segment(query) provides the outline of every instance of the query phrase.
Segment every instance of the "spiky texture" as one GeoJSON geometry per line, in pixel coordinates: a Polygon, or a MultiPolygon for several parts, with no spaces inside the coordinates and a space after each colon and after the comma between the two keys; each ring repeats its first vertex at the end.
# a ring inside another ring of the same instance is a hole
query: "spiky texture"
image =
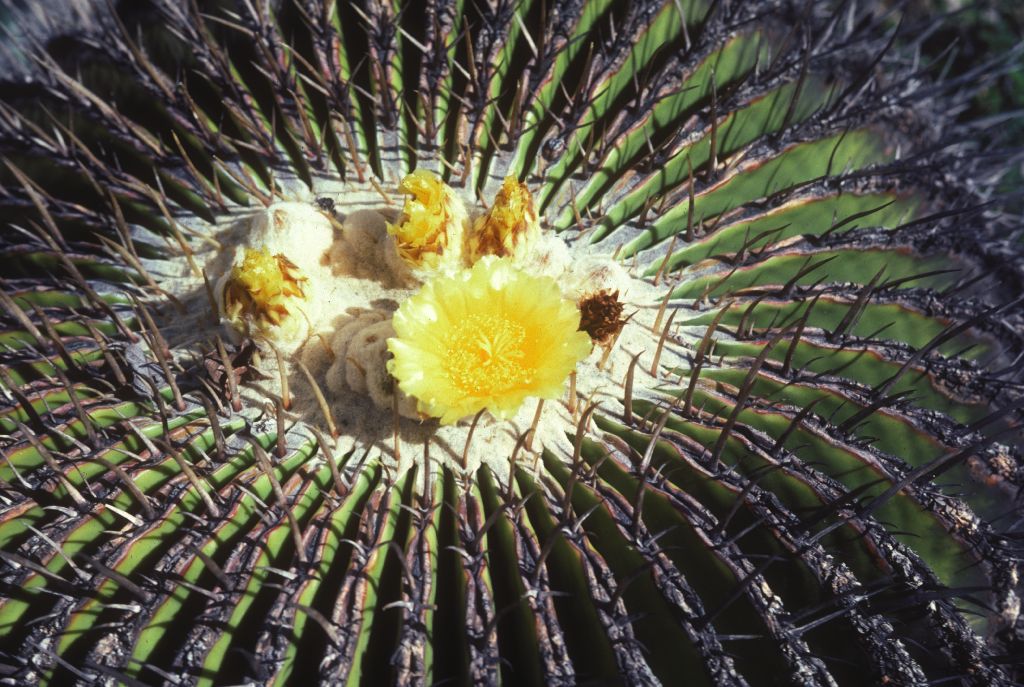
{"type": "Polygon", "coordinates": [[[1011,684],[1023,650],[1017,608],[1020,519],[1021,282],[1007,238],[1016,226],[985,201],[991,169],[950,122],[976,73],[946,84],[914,57],[913,39],[927,31],[859,4],[838,2],[378,2],[152,0],[97,17],[95,29],[34,46],[32,79],[4,84],[0,115],[3,268],[0,437],[0,659],[6,679],[19,683],[267,683],[602,682],[716,684],[1011,684]],[[526,182],[548,227],[565,232],[580,252],[591,242],[664,290],[657,350],[637,351],[612,408],[580,404],[571,460],[547,452],[536,475],[518,466],[511,482],[420,467],[395,479],[358,448],[341,455],[315,424],[243,402],[238,388],[257,373],[251,350],[215,341],[181,350],[161,332],[180,306],[164,267],[192,254],[225,218],[342,178],[355,189],[392,189],[416,167],[436,169],[467,198],[492,198],[507,174],[526,182]],[[667,370],[665,349],[689,362],[667,370]]]}

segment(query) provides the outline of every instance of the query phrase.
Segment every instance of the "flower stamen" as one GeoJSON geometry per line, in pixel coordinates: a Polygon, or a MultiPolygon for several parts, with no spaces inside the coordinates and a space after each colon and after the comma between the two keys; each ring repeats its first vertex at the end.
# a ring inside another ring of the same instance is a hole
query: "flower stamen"
{"type": "Polygon", "coordinates": [[[474,315],[456,326],[444,339],[451,354],[449,361],[449,377],[454,384],[468,394],[478,395],[489,390],[507,390],[529,382],[532,376],[531,361],[527,361],[524,349],[526,333],[522,325],[505,317],[474,315]]]}

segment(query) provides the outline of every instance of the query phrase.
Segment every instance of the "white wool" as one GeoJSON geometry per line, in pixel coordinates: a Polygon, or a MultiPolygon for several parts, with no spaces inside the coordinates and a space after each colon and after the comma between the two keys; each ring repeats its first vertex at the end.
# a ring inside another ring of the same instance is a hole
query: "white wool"
{"type": "Polygon", "coordinates": [[[518,268],[535,275],[547,276],[557,279],[561,278],[573,262],[568,247],[563,240],[553,233],[545,233],[529,243],[526,250],[517,253],[513,258],[513,262],[518,268]]]}
{"type": "MultiPolygon", "coordinates": [[[[362,389],[380,409],[391,410],[395,405],[394,392],[399,388],[385,368],[389,357],[387,339],[395,335],[390,318],[365,327],[353,336],[348,345],[345,362],[346,372],[345,377],[349,387],[362,389]]],[[[415,400],[407,396],[399,390],[398,411],[403,417],[418,419],[415,400]]]]}
{"type": "Polygon", "coordinates": [[[325,262],[324,257],[334,242],[334,229],[330,219],[314,207],[304,203],[285,202],[272,205],[252,217],[248,234],[243,239],[245,246],[252,248],[264,248],[272,254],[283,254],[306,275],[311,278],[319,275],[325,262]]]}
{"type": "Polygon", "coordinates": [[[380,213],[370,210],[360,210],[349,216],[343,223],[340,239],[331,246],[329,253],[329,267],[333,275],[347,275],[359,278],[371,279],[390,272],[386,252],[394,252],[393,242],[389,239],[386,229],[386,220],[380,213]]]}
{"type": "Polygon", "coordinates": [[[570,264],[568,268],[563,286],[563,293],[577,301],[585,296],[601,290],[618,291],[620,296],[620,300],[629,298],[631,289],[636,281],[630,277],[620,265],[603,256],[587,256],[570,264]]]}

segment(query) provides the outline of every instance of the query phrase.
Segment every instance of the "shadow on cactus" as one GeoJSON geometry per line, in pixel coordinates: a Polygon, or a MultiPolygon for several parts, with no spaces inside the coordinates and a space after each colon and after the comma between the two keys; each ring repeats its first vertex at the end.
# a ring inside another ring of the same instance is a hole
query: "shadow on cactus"
{"type": "Polygon", "coordinates": [[[0,341],[0,671],[17,684],[618,684],[1012,684],[1021,678],[1020,557],[1022,270],[1008,239],[1018,228],[989,195],[998,171],[951,120],[973,86],[915,58],[914,40],[929,30],[849,2],[699,2],[179,2],[156,0],[98,12],[84,29],[38,42],[23,58],[30,76],[3,84],[0,123],[3,284],[0,341]]]}

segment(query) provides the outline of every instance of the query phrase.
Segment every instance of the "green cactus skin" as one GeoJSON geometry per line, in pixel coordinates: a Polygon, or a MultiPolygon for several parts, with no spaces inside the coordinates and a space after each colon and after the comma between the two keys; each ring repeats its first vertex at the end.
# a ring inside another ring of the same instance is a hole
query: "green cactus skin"
{"type": "Polygon", "coordinates": [[[0,274],[0,682],[7,684],[418,684],[1009,685],[1022,678],[1024,622],[1019,619],[1022,327],[1020,256],[1007,241],[1017,227],[988,197],[994,166],[953,118],[986,69],[943,82],[940,67],[914,59],[914,40],[928,32],[868,3],[572,0],[385,2],[152,0],[97,13],[88,28],[32,46],[28,80],[12,79],[0,89],[0,274]],[[531,186],[546,223],[580,251],[604,251],[664,291],[664,344],[688,363],[662,366],[648,350],[636,362],[657,376],[618,387],[623,410],[582,407],[573,457],[545,453],[536,474],[520,465],[506,484],[483,468],[470,476],[420,467],[396,478],[363,448],[332,452],[314,428],[231,402],[195,372],[205,347],[172,350],[158,328],[176,313],[161,266],[200,246],[212,226],[326,179],[389,186],[415,167],[438,169],[466,197],[490,198],[508,173],[531,186]]]}

